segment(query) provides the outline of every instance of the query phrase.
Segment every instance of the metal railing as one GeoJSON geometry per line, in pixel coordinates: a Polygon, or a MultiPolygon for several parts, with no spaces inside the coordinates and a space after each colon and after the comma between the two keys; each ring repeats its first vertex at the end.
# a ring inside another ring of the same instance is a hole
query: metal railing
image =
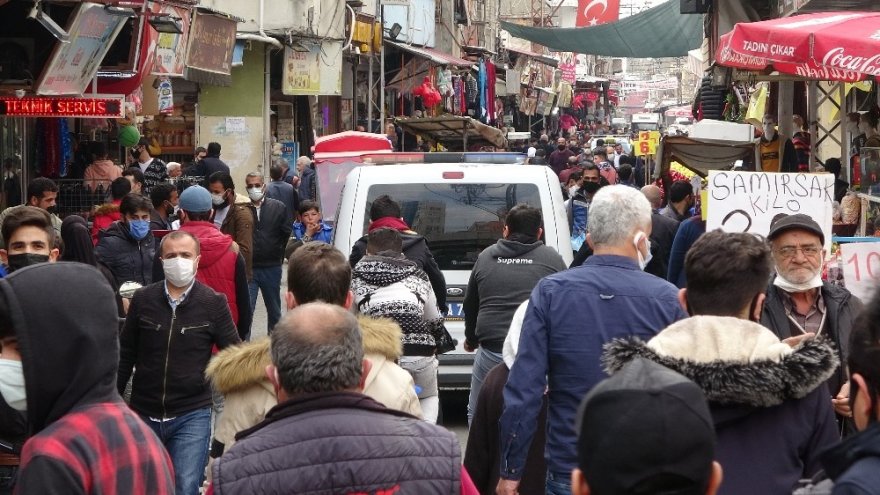
{"type": "MultiPolygon", "coordinates": [[[[80,215],[89,221],[93,215],[96,208],[101,205],[109,202],[109,186],[99,185],[95,188],[86,186],[82,179],[63,179],[53,179],[59,187],[59,191],[56,201],[56,212],[59,217],[63,218],[70,215],[80,215]]],[[[205,177],[181,176],[168,181],[177,186],[179,193],[191,185],[203,185],[205,177]]]]}

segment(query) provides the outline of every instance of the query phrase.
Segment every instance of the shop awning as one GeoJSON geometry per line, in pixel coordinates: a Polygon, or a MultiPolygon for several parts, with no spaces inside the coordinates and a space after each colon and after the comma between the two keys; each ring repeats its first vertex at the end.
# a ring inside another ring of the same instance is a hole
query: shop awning
{"type": "Polygon", "coordinates": [[[558,67],[559,62],[557,59],[544,55],[530,51],[521,49],[514,47],[505,48],[508,52],[512,52],[520,55],[524,55],[544,64],[554,67],[558,67]]]}
{"type": "Polygon", "coordinates": [[[639,58],[673,57],[686,56],[688,51],[700,47],[703,39],[703,16],[690,14],[683,15],[679,13],[679,0],[670,0],[662,4],[614,23],[584,28],[543,28],[523,26],[501,20],[501,27],[512,35],[547,47],[554,50],[605,56],[639,58]]]}
{"type": "Polygon", "coordinates": [[[438,65],[448,65],[462,67],[469,67],[474,65],[474,62],[453,56],[431,48],[409,45],[405,43],[397,42],[386,39],[384,42],[395,47],[426,59],[438,65]]]}
{"type": "Polygon", "coordinates": [[[750,23],[737,23],[731,32],[721,37],[715,59],[721,65],[750,69],[758,69],[771,65],[781,72],[814,79],[854,81],[867,76],[880,76],[880,66],[877,62],[877,55],[880,51],[880,41],[876,35],[880,14],[875,12],[854,12],[843,11],[810,14],[750,23]]]}
{"type": "Polygon", "coordinates": [[[474,145],[489,145],[503,148],[507,146],[507,142],[501,130],[484,124],[472,118],[447,115],[440,117],[416,118],[395,118],[395,122],[406,132],[419,135],[425,138],[438,142],[451,151],[465,151],[474,145]]]}

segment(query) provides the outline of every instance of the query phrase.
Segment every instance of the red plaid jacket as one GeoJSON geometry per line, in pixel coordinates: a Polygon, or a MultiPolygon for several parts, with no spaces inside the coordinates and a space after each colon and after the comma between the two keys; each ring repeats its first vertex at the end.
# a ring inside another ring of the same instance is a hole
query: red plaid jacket
{"type": "Polygon", "coordinates": [[[174,475],[170,458],[156,435],[122,401],[87,405],[66,414],[30,439],[24,444],[16,493],[128,495],[173,495],[175,490],[174,475]]]}

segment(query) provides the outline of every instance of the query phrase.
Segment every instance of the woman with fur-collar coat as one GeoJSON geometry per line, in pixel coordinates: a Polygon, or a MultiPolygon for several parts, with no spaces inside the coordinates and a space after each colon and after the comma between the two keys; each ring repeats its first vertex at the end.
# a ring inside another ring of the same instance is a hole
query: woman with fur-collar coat
{"type": "Polygon", "coordinates": [[[832,375],[838,364],[837,353],[825,339],[805,340],[793,347],[781,341],[769,330],[754,322],[731,317],[711,316],[694,316],[671,325],[646,343],[635,339],[613,341],[606,345],[602,363],[610,374],[637,357],[644,357],[678,372],[700,385],[709,401],[717,436],[717,458],[725,472],[719,494],[790,494],[800,478],[809,478],[820,469],[819,453],[838,442],[839,437],[829,393],[824,382],[832,375]]]}
{"type": "MultiPolygon", "coordinates": [[[[275,392],[266,375],[266,366],[270,364],[270,338],[264,338],[222,350],[211,360],[206,370],[206,376],[212,383],[216,391],[225,396],[225,405],[216,425],[211,447],[211,459],[207,471],[210,478],[211,462],[231,447],[238,432],[251,427],[263,420],[267,412],[277,404],[275,392]]],[[[360,316],[357,321],[362,332],[364,356],[372,365],[364,385],[364,393],[389,408],[399,410],[421,418],[422,413],[411,375],[394,363],[402,355],[401,328],[391,319],[360,316]]]]}

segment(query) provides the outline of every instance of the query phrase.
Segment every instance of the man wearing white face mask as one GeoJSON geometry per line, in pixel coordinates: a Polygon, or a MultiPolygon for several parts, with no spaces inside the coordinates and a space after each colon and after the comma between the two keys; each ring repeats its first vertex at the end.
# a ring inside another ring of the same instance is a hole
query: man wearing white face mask
{"type": "MultiPolygon", "coordinates": [[[[842,361],[846,363],[852,326],[862,307],[861,301],[845,289],[822,281],[821,274],[824,258],[824,235],[818,224],[806,214],[778,215],[773,221],[767,238],[771,246],[776,275],[767,290],[761,324],[773,331],[781,340],[809,334],[824,336],[833,341],[842,361]]],[[[833,404],[838,414],[845,417],[851,416],[848,401],[849,390],[845,370],[839,367],[828,381],[829,389],[834,395],[833,404]]]]}
{"type": "Polygon", "coordinates": [[[130,406],[156,434],[166,447],[174,465],[176,494],[197,495],[207,461],[211,426],[212,390],[203,377],[214,345],[221,349],[240,343],[240,339],[225,298],[195,279],[201,252],[198,240],[188,232],[179,230],[166,234],[160,246],[161,259],[165,280],[146,286],[134,294],[120,339],[120,359],[117,387],[122,393],[135,365],[137,369],[133,382],[130,406]]]}
{"type": "Polygon", "coordinates": [[[258,292],[262,291],[263,299],[267,309],[268,331],[271,332],[281,315],[280,284],[284,250],[292,231],[292,223],[288,221],[286,206],[280,201],[265,197],[266,186],[262,174],[252,171],[245,178],[247,194],[251,202],[249,207],[254,217],[253,248],[253,269],[252,278],[249,284],[249,291],[251,310],[255,309],[258,292]]]}
{"type": "Polygon", "coordinates": [[[792,142],[788,137],[779,134],[776,129],[776,118],[769,114],[764,116],[762,121],[763,127],[763,134],[760,140],[760,148],[761,170],[765,172],[797,172],[798,170],[796,151],[792,142]]]}
{"type": "Polygon", "coordinates": [[[570,473],[577,463],[575,419],[580,400],[597,383],[606,377],[599,361],[604,344],[613,339],[631,336],[649,339],[670,324],[688,316],[677,302],[677,289],[672,284],[642,271],[652,257],[649,238],[652,229],[651,206],[640,190],[622,185],[602,187],[593,197],[589,211],[587,241],[595,253],[580,266],[543,278],[532,292],[522,329],[518,356],[511,370],[504,392],[505,408],[500,420],[501,470],[497,494],[517,494],[545,391],[549,384],[546,457],[548,465],[547,493],[570,493],[570,473]]]}

